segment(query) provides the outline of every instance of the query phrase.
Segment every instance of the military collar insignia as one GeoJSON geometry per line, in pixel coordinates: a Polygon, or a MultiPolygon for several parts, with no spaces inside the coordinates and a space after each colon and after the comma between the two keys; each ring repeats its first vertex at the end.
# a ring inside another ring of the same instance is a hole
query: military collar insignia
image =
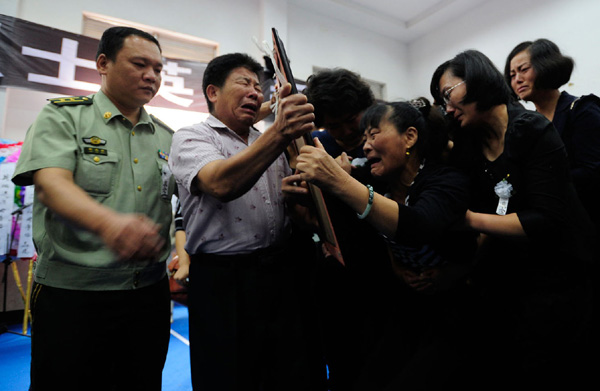
{"type": "Polygon", "coordinates": [[[87,144],[96,146],[103,145],[101,146],[106,145],[107,141],[100,138],[96,136],[92,136],[92,137],[82,139],[85,144],[87,144]]]}
{"type": "Polygon", "coordinates": [[[159,158],[168,162],[169,158],[169,154],[166,153],[161,150],[158,150],[158,154],[159,158]]]}
{"type": "Polygon", "coordinates": [[[62,97],[58,98],[48,99],[52,104],[59,106],[82,105],[92,105],[93,101],[92,97],[84,96],[75,96],[73,97],[62,97]]]}

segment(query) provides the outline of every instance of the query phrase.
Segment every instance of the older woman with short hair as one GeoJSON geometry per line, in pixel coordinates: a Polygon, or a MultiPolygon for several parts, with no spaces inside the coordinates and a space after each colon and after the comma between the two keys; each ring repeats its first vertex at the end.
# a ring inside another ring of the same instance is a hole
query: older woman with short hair
{"type": "MultiPolygon", "coordinates": [[[[444,118],[438,107],[432,107],[424,98],[408,102],[398,102],[375,105],[366,110],[361,121],[361,127],[366,137],[364,148],[372,176],[385,183],[385,189],[380,193],[353,178],[344,168],[351,164],[343,154],[341,166],[320,147],[303,146],[296,162],[300,173],[284,179],[284,190],[292,194],[306,194],[306,188],[294,185],[302,181],[310,181],[351,207],[358,216],[371,224],[384,236],[393,258],[394,269],[401,279],[402,293],[394,299],[389,311],[391,316],[390,322],[364,368],[356,387],[361,390],[408,389],[443,389],[450,385],[449,377],[468,367],[471,358],[466,347],[470,332],[468,318],[472,313],[466,281],[476,244],[473,234],[458,229],[468,206],[468,181],[466,176],[458,170],[440,163],[448,142],[444,118]]],[[[453,387],[463,386],[463,378],[456,378],[453,387]]],[[[372,256],[363,261],[374,263],[381,261],[372,256]]]]}

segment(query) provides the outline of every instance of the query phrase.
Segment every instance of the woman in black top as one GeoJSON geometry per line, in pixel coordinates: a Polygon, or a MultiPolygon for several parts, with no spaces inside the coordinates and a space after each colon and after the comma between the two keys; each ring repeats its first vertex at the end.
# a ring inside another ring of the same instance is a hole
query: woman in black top
{"type": "MultiPolygon", "coordinates": [[[[439,108],[432,108],[427,100],[419,99],[414,101],[382,104],[367,109],[361,121],[361,127],[366,133],[364,152],[369,161],[371,175],[387,183],[387,193],[382,195],[350,176],[348,158],[342,159],[339,164],[320,147],[303,146],[297,160],[297,168],[301,173],[284,179],[284,190],[293,194],[306,194],[306,189],[293,184],[302,181],[310,181],[349,205],[362,218],[373,225],[385,237],[393,257],[395,270],[404,283],[405,291],[394,302],[392,321],[364,370],[357,388],[362,390],[405,389],[442,389],[458,369],[466,367],[463,352],[466,342],[468,326],[465,316],[469,314],[465,277],[470,268],[475,244],[473,235],[453,230],[454,226],[463,219],[468,203],[468,182],[466,176],[457,170],[440,164],[439,160],[448,143],[444,120],[439,108]]],[[[463,385],[463,379],[456,376],[454,386],[463,385]]]]}
{"type": "Polygon", "coordinates": [[[471,178],[471,203],[465,217],[465,225],[480,234],[477,261],[473,284],[479,293],[481,301],[478,321],[473,324],[473,329],[480,341],[474,353],[479,359],[475,372],[485,384],[480,385],[488,390],[490,386],[515,388],[516,384],[537,389],[578,380],[582,347],[588,326],[589,294],[585,270],[589,261],[589,251],[581,242],[589,232],[590,224],[571,183],[564,144],[550,122],[540,114],[526,110],[514,102],[501,74],[487,57],[479,52],[471,50],[459,54],[436,69],[431,82],[431,93],[460,128],[455,134],[451,160],[465,170],[471,178]]]}
{"type": "Polygon", "coordinates": [[[569,57],[563,55],[556,44],[546,39],[539,40],[522,42],[513,49],[507,58],[504,73],[505,80],[519,99],[533,102],[537,111],[551,121],[561,136],[567,150],[572,179],[580,199],[595,225],[598,235],[600,226],[600,205],[597,200],[597,191],[600,187],[600,98],[592,94],[576,98],[565,91],[560,92],[559,88],[569,81],[575,62],[569,57]]]}

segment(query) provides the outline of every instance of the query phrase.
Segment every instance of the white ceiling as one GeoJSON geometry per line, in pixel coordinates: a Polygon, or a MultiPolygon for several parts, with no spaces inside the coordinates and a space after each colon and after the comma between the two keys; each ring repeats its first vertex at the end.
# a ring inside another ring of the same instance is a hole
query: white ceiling
{"type": "Polygon", "coordinates": [[[490,0],[288,0],[294,6],[368,30],[393,38],[405,43],[409,43],[420,37],[453,21],[457,17],[490,0]]]}

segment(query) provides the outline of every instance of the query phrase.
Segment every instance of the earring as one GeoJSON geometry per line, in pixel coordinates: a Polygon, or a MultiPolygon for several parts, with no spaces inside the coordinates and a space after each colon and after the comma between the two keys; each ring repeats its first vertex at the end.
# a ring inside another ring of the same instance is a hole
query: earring
{"type": "Polygon", "coordinates": [[[409,149],[407,149],[405,153],[407,155],[405,156],[410,156],[410,152],[411,153],[409,149]]]}

